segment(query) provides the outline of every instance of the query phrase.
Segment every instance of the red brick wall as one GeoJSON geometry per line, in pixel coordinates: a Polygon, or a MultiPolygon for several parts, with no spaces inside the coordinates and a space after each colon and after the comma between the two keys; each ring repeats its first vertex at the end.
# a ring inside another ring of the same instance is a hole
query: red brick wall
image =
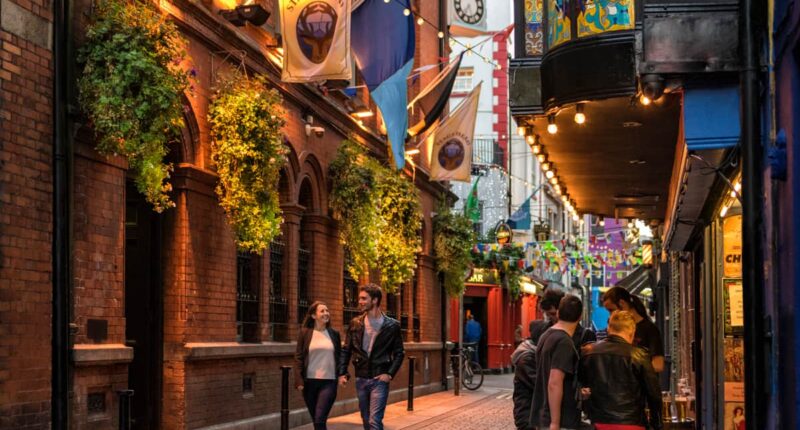
{"type": "MultiPolygon", "coordinates": [[[[45,429],[49,427],[50,413],[50,371],[51,259],[52,136],[51,132],[52,56],[49,48],[37,45],[0,28],[0,429],[45,429]]],[[[29,13],[47,22],[51,21],[48,0],[9,0],[29,13]]]]}

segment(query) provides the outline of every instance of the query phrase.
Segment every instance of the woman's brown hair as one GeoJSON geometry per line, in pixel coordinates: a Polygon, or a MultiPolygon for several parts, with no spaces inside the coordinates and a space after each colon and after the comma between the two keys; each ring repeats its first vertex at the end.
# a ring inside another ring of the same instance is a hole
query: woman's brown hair
{"type": "MultiPolygon", "coordinates": [[[[321,304],[327,307],[327,303],[320,301],[314,301],[309,307],[305,317],[303,321],[302,326],[306,328],[315,328],[315,321],[313,317],[316,313],[317,309],[321,304]]],[[[326,324],[326,328],[330,328],[330,319],[326,324]]]]}

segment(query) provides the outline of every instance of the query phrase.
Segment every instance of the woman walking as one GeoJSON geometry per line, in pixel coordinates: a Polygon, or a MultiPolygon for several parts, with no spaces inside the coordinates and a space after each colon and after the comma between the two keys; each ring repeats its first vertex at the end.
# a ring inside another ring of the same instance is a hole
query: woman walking
{"type": "Polygon", "coordinates": [[[310,306],[303,322],[297,344],[295,359],[295,387],[302,391],[304,399],[311,416],[315,430],[327,430],[327,419],[337,394],[337,372],[341,348],[341,342],[339,333],[330,327],[330,315],[327,305],[317,300],[310,306]]]}

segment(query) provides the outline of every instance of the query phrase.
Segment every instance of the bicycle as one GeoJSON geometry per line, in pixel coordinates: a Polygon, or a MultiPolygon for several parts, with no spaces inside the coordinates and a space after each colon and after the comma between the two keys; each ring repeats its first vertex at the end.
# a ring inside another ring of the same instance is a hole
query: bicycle
{"type": "Polygon", "coordinates": [[[482,385],[484,377],[482,368],[479,363],[472,360],[475,343],[472,344],[464,344],[464,346],[461,350],[462,357],[461,378],[462,385],[467,389],[473,391],[478,389],[482,385]]]}

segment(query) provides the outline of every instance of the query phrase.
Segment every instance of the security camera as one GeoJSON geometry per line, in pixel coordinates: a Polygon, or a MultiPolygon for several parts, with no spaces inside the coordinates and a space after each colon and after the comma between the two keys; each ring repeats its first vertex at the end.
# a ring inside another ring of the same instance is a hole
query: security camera
{"type": "Polygon", "coordinates": [[[312,132],[316,137],[321,138],[323,137],[325,133],[325,129],[323,127],[319,126],[311,126],[313,125],[307,123],[305,126],[305,132],[306,136],[311,136],[312,132]]]}

